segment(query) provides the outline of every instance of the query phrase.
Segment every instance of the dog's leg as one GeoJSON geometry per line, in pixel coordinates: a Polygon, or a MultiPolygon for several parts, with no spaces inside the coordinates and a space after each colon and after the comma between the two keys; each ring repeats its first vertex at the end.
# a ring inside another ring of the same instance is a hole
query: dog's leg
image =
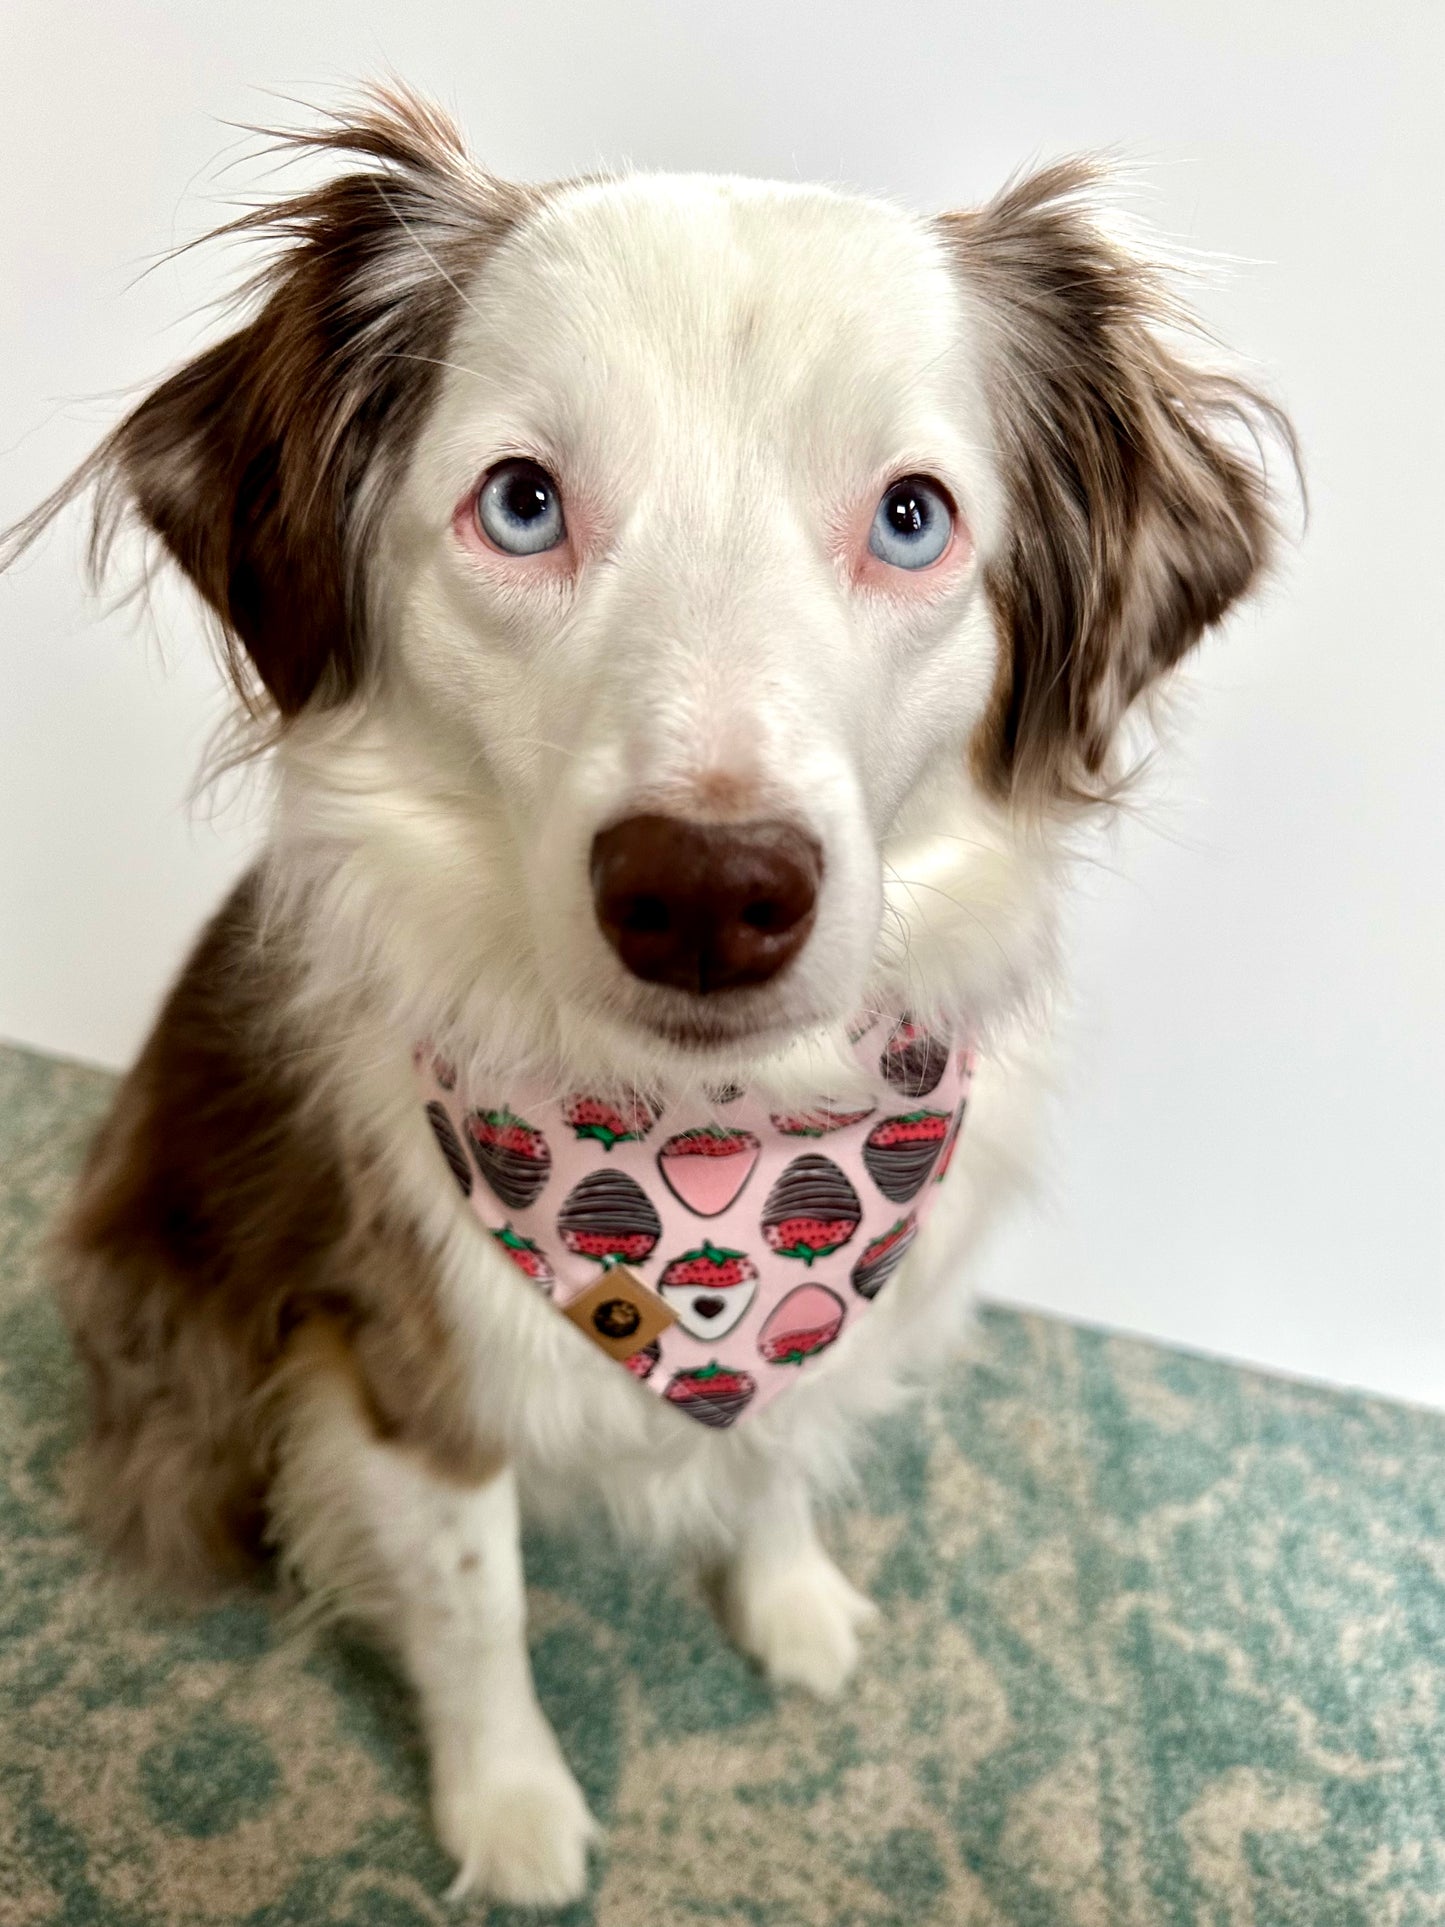
{"type": "Polygon", "coordinates": [[[801,1686],[824,1699],[838,1696],[859,1659],[859,1631],[878,1609],[851,1584],[821,1545],[802,1480],[779,1475],[753,1502],[722,1580],[722,1606],[727,1627],[737,1644],[760,1663],[772,1684],[801,1686]]]}
{"type": "Polygon", "coordinates": [[[451,1897],[475,1890],[514,1904],[555,1905],[576,1899],[585,1888],[587,1848],[597,1829],[535,1695],[525,1640],[525,1604],[515,1480],[504,1461],[482,1482],[464,1487],[438,1477],[414,1452],[380,1441],[369,1423],[343,1356],[309,1358],[292,1376],[279,1468],[272,1495],[273,1533],[285,1561],[320,1602],[379,1633],[396,1651],[417,1694],[430,1754],[433,1816],[441,1842],[460,1864],[451,1897]]]}

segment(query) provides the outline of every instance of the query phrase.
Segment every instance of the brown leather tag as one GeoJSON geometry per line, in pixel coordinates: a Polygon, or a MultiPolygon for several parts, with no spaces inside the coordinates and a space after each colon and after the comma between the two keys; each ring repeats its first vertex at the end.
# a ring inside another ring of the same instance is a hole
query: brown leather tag
{"type": "Polygon", "coordinates": [[[625,1359],[650,1344],[661,1332],[677,1321],[675,1312],[626,1267],[618,1265],[607,1270],[599,1280],[562,1308],[566,1316],[599,1347],[616,1359],[625,1359]]]}

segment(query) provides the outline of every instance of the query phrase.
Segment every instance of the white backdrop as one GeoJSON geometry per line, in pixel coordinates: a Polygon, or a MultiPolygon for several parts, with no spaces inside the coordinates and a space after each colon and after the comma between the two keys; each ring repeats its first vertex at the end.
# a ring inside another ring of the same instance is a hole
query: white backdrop
{"type": "MultiPolygon", "coordinates": [[[[1445,1054],[1441,757],[1445,670],[1440,621],[1442,252],[1444,11],[1431,0],[1272,0],[859,4],[857,0],[506,4],[149,0],[3,0],[0,35],[0,524],[27,508],[83,453],[129,393],[200,339],[225,263],[205,254],[140,275],[161,251],[212,223],[259,176],[215,165],[235,136],[219,123],[286,116],[259,88],[318,99],[339,81],[392,67],[455,106],[488,165],[527,176],[618,163],[836,178],[933,207],[980,197],[1023,161],[1082,146],[1117,146],[1144,168],[1147,210],[1173,237],[1243,262],[1205,301],[1217,328],[1253,354],[1296,412],[1312,473],[1313,526],[1266,605],[1210,648],[1159,801],[1093,877],[1078,919],[1080,1050],[1040,1219],[997,1251],[988,1281],[1002,1295],[1281,1367],[1445,1404],[1445,1054]]],[[[0,584],[0,1035],[111,1065],[127,1059],[191,931],[245,857],[246,815],[188,812],[186,790],[217,710],[217,681],[184,598],[165,594],[151,624],[100,610],[80,586],[73,528],[0,584]]]]}

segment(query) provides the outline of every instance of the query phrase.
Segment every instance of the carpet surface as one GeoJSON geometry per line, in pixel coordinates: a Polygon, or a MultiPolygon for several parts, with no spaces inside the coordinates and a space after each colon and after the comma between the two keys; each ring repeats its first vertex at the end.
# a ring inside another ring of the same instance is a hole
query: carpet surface
{"type": "Polygon", "coordinates": [[[423,1760],[405,1693],[382,1660],[332,1634],[283,1639],[263,1602],[245,1600],[185,1618],[138,1606],[108,1582],[65,1518],[66,1461],[79,1423],[79,1379],[37,1266],[38,1239],[110,1089],[101,1073],[0,1050],[0,1924],[122,1927],[246,1921],[253,1927],[507,1927],[545,1919],[575,1927],[1115,1927],[1369,1927],[1445,1921],[1445,1418],[1311,1388],[1037,1318],[990,1312],[939,1396],[885,1428],[858,1502],[830,1530],[844,1567],[884,1608],[856,1688],[835,1708],[771,1693],[721,1639],[699,1598],[672,1573],[638,1574],[605,1545],[536,1536],[528,1542],[533,1654],[541,1696],[609,1837],[584,1903],[548,1917],[440,1899],[449,1871],[426,1829],[423,1760]]]}

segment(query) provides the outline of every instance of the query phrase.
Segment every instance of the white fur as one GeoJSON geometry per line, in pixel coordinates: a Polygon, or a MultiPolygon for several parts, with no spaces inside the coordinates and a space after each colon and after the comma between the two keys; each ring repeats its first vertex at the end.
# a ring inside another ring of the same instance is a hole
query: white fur
{"type": "Polygon", "coordinates": [[[453,1898],[477,1887],[501,1899],[526,1904],[564,1903],[580,1890],[595,1824],[535,1698],[525,1644],[525,1608],[514,1476],[506,1466],[476,1489],[450,1487],[405,1452],[378,1442],[343,1374],[326,1370],[309,1372],[293,1405],[272,1501],[274,1523],[294,1572],[314,1595],[369,1624],[392,1644],[417,1692],[431,1760],[433,1810],[439,1839],[459,1863],[453,1898]]]}
{"type": "MultiPolygon", "coordinates": [[[[307,1024],[334,1043],[329,1089],[345,1129],[382,1141],[395,1183],[439,1253],[453,1340],[468,1359],[479,1413],[505,1445],[525,1504],[548,1515],[602,1506],[624,1534],[722,1571],[722,1604],[733,1633],[777,1682],[839,1693],[870,1609],[822,1552],[809,1508],[847,1482],[860,1428],[956,1344],[967,1307],[967,1257],[1024,1168],[1038,1083],[1025,1017],[1049,973],[1059,850],[1018,830],[971,785],[963,750],[993,687],[997,643],[980,586],[981,561],[1000,539],[1002,508],[966,302],[925,227],[887,206],[812,188],[645,177],[564,192],[508,239],[471,289],[440,392],[384,526],[375,575],[381,653],[373,693],[341,711],[301,720],[280,749],[271,886],[304,933],[307,1024]],[[964,1136],[938,1208],[863,1336],[850,1332],[790,1393],[733,1433],[688,1426],[576,1338],[479,1231],[437,1156],[415,1098],[407,1047],[427,1035],[467,1068],[538,1073],[569,1087],[604,1074],[674,1093],[732,1076],[793,1099],[837,1083],[844,1021],[870,994],[976,1030],[987,1047],[964,1136]],[[714,770],[747,769],[764,807],[806,823],[826,856],[817,926],[795,968],[752,997],[756,1034],[730,1047],[686,1054],[648,1028],[660,994],[626,976],[593,921],[585,863],[599,827],[714,770]],[[593,556],[574,583],[504,583],[458,552],[452,508],[493,460],[520,449],[547,461],[594,530],[593,556]],[[832,559],[831,532],[895,474],[920,468],[946,479],[971,525],[976,558],[951,589],[934,600],[863,592],[832,559]]],[[[447,1490],[364,1434],[343,1387],[331,1387],[298,1422],[277,1493],[278,1529],[302,1575],[389,1630],[419,1691],[433,1746],[438,1827],[468,1881],[515,1900],[555,1900],[580,1891],[590,1821],[530,1695],[511,1474],[469,1496],[447,1490]]]]}

